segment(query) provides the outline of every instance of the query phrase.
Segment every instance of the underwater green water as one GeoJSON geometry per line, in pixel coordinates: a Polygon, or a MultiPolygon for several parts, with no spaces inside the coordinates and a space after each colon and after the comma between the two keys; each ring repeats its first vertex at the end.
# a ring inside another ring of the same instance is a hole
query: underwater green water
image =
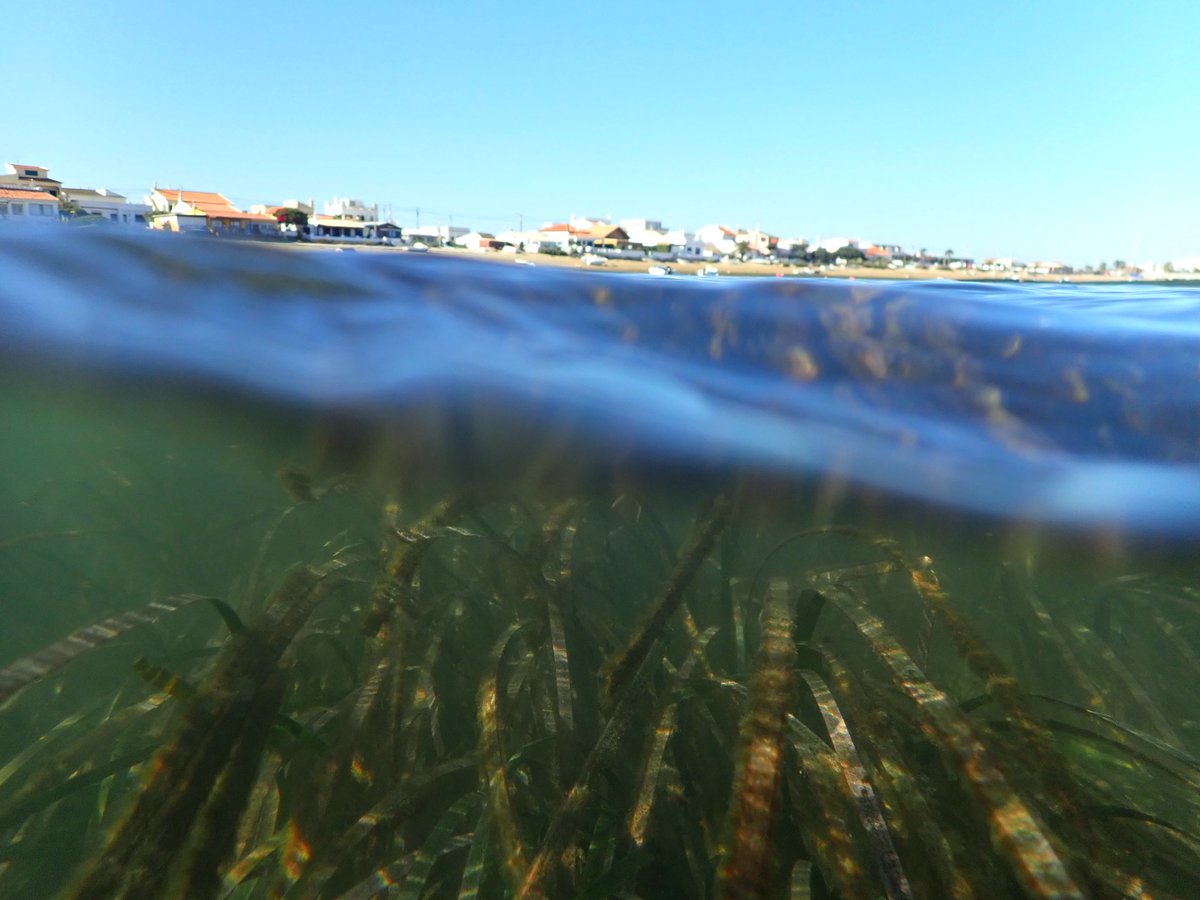
{"type": "Polygon", "coordinates": [[[0,248],[0,897],[1180,897],[1200,897],[1200,601],[1196,537],[1200,532],[1200,294],[1195,288],[843,284],[787,279],[639,279],[382,254],[300,254],[228,243],[96,233],[63,238],[11,236],[0,248]]]}
{"type": "Polygon", "coordinates": [[[1200,695],[1200,594],[1184,541],[1169,555],[1103,531],[1066,533],[868,495],[832,478],[783,478],[741,469],[693,477],[625,465],[575,467],[573,451],[508,463],[502,477],[467,479],[449,458],[462,426],[396,433],[269,407],[226,393],[60,372],[53,377],[7,370],[0,384],[0,668],[0,896],[248,897],[755,896],[1197,896],[1200,892],[1200,695]],[[73,632],[138,610],[144,613],[59,644],[73,632]]]}

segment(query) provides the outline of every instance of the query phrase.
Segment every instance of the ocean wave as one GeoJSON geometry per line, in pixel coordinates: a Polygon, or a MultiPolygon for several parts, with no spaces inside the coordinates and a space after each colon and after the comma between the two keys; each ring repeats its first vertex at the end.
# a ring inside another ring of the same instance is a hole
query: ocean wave
{"type": "MultiPolygon", "coordinates": [[[[419,405],[464,403],[531,412],[541,421],[569,422],[579,437],[659,464],[760,469],[805,478],[831,473],[883,491],[990,514],[1090,526],[1115,523],[1145,531],[1194,532],[1200,519],[1200,290],[1154,286],[851,282],[830,280],[661,278],[479,263],[433,255],[304,252],[194,238],[61,232],[0,240],[0,344],[9,358],[88,367],[137,379],[181,378],[315,411],[366,410],[385,416],[419,405]]],[[[521,438],[534,445],[541,436],[533,429],[521,438]]]]}

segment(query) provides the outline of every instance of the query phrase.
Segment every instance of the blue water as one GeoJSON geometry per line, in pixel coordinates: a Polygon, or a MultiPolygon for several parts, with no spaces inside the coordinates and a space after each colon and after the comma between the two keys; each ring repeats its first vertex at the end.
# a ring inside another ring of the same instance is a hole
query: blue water
{"type": "Polygon", "coordinates": [[[1200,290],[1190,287],[931,283],[857,283],[795,279],[663,278],[477,263],[429,255],[305,252],[166,236],[61,233],[0,238],[0,351],[10,378],[34,366],[120,375],[142,383],[179,379],[294,410],[333,412],[351,409],[386,419],[420,406],[484,410],[500,424],[519,412],[523,430],[510,439],[533,450],[547,429],[568,427],[578,441],[600,451],[687,469],[755,468],[804,479],[829,476],[898,496],[1023,521],[1156,533],[1200,533],[1200,290]]]}

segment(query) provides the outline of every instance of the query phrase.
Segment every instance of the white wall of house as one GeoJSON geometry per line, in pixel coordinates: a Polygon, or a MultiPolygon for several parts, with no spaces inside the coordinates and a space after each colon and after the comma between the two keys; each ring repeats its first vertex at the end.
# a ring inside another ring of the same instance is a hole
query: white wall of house
{"type": "Polygon", "coordinates": [[[84,190],[63,188],[64,198],[74,202],[82,212],[100,216],[110,223],[142,227],[145,226],[147,213],[151,210],[151,205],[144,203],[134,203],[127,200],[124,196],[104,189],[94,190],[84,190]]]}
{"type": "Polygon", "coordinates": [[[15,224],[46,225],[59,223],[59,204],[57,198],[45,191],[16,189],[10,186],[0,185],[0,222],[15,224]]]}
{"type": "Polygon", "coordinates": [[[317,215],[309,218],[308,225],[303,228],[303,239],[317,243],[348,243],[378,244],[401,239],[401,229],[392,223],[371,221],[362,221],[317,215]]]}
{"type": "Polygon", "coordinates": [[[339,243],[371,243],[376,241],[373,225],[374,224],[340,217],[319,215],[310,217],[305,235],[308,240],[316,242],[339,243]]]}
{"type": "Polygon", "coordinates": [[[437,241],[449,242],[456,241],[468,233],[470,229],[465,227],[440,225],[422,226],[417,228],[405,229],[405,236],[424,242],[437,241]]]}
{"type": "Polygon", "coordinates": [[[735,245],[744,244],[749,253],[765,256],[771,255],[773,247],[772,242],[778,240],[760,228],[753,230],[740,232],[736,235],[735,245]]]}
{"type": "Polygon", "coordinates": [[[651,220],[643,218],[636,219],[621,219],[618,224],[629,234],[632,230],[666,232],[661,220],[651,220]]]}
{"type": "Polygon", "coordinates": [[[517,248],[523,247],[526,252],[538,252],[545,238],[539,231],[526,231],[508,230],[497,234],[496,239],[517,248]]]}
{"type": "Polygon", "coordinates": [[[577,236],[566,230],[544,231],[539,231],[540,239],[540,243],[543,248],[550,246],[556,247],[563,252],[570,252],[572,248],[577,242],[577,236]]]}
{"type": "Polygon", "coordinates": [[[340,198],[335,196],[333,200],[325,203],[323,211],[325,216],[364,221],[378,221],[378,205],[367,206],[361,200],[346,198],[340,198]]]}
{"type": "Polygon", "coordinates": [[[779,239],[776,249],[776,253],[780,256],[785,257],[790,257],[798,255],[807,249],[807,241],[802,237],[787,237],[779,239]]]}
{"type": "Polygon", "coordinates": [[[593,218],[576,216],[572,214],[567,222],[570,226],[578,231],[587,232],[597,225],[606,225],[611,224],[611,216],[604,218],[593,218]]]}
{"type": "Polygon", "coordinates": [[[487,249],[491,249],[491,243],[497,239],[490,234],[477,232],[469,232],[456,240],[456,243],[473,250],[487,249]]]}
{"type": "Polygon", "coordinates": [[[696,233],[689,233],[680,229],[667,233],[666,238],[677,258],[685,260],[698,260],[706,258],[704,242],[696,233]]]}
{"type": "Polygon", "coordinates": [[[709,224],[697,229],[696,236],[704,244],[709,244],[718,253],[727,255],[735,253],[737,249],[736,233],[717,224],[709,224]]]}
{"type": "Polygon", "coordinates": [[[315,212],[315,207],[311,198],[305,201],[294,198],[286,199],[279,205],[288,208],[293,208],[312,216],[315,212]]]}
{"type": "Polygon", "coordinates": [[[622,224],[623,228],[629,236],[630,242],[649,249],[662,245],[668,244],[667,234],[664,230],[637,226],[630,228],[622,224]]]}
{"type": "Polygon", "coordinates": [[[860,243],[859,239],[847,237],[833,237],[818,241],[809,248],[813,251],[820,250],[825,250],[826,252],[833,253],[847,246],[851,247],[858,248],[860,243]]]}
{"type": "Polygon", "coordinates": [[[621,219],[619,224],[629,237],[631,243],[640,245],[648,249],[670,243],[666,238],[667,232],[660,220],[640,219],[621,219]]]}
{"type": "Polygon", "coordinates": [[[152,218],[148,226],[156,230],[202,234],[208,232],[208,221],[207,216],[200,214],[176,213],[169,213],[152,218]]]}

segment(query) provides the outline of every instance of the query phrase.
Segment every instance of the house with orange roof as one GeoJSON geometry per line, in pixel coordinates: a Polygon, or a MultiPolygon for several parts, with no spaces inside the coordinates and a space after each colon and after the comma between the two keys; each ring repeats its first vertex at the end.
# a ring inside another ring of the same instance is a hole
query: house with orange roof
{"type": "Polygon", "coordinates": [[[629,248],[630,241],[627,233],[621,226],[602,223],[598,223],[593,225],[587,234],[581,237],[582,244],[589,249],[599,249],[622,250],[629,248]]]}
{"type": "Polygon", "coordinates": [[[56,224],[60,222],[59,214],[60,208],[59,199],[47,190],[33,185],[12,183],[0,184],[0,226],[7,224],[29,224],[33,225],[56,224]]]}
{"type": "Polygon", "coordinates": [[[152,209],[150,227],[160,230],[191,233],[207,233],[224,236],[251,237],[280,237],[277,218],[265,214],[240,211],[221,193],[155,187],[147,199],[152,209]]]}
{"type": "Polygon", "coordinates": [[[735,245],[744,245],[747,254],[765,257],[774,256],[779,241],[778,237],[756,228],[752,230],[739,231],[735,237],[735,245]]]}
{"type": "Polygon", "coordinates": [[[41,188],[57,198],[60,194],[61,182],[49,177],[47,168],[39,166],[13,163],[6,163],[4,173],[0,173],[0,186],[24,185],[41,188]]]}
{"type": "Polygon", "coordinates": [[[575,252],[580,245],[583,238],[589,233],[590,225],[588,229],[581,229],[568,222],[564,223],[546,222],[538,230],[536,239],[525,242],[527,247],[535,242],[540,247],[556,247],[563,252],[568,253],[575,252]]]}
{"type": "Polygon", "coordinates": [[[862,248],[865,260],[869,261],[884,262],[890,262],[893,256],[893,254],[889,248],[872,244],[869,244],[862,248]]]}

